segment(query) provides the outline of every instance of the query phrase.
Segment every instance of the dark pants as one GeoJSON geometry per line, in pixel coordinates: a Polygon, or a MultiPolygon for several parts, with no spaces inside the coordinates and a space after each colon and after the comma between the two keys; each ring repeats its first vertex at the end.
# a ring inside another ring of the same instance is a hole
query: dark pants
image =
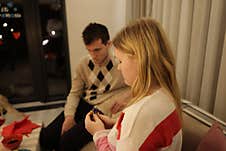
{"type": "Polygon", "coordinates": [[[45,128],[42,128],[41,132],[40,133],[40,145],[43,150],[51,150],[55,149],[57,151],[78,151],[89,142],[92,140],[92,135],[85,129],[85,125],[84,121],[86,114],[94,107],[82,100],[81,99],[75,115],[75,120],[77,124],[70,129],[61,136],[61,131],[63,123],[65,118],[64,116],[64,112],[63,112],[51,123],[45,128]]]}

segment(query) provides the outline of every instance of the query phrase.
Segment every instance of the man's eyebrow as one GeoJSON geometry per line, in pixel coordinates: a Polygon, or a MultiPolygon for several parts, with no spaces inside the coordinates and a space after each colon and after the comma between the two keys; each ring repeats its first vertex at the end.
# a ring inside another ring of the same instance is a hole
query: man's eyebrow
{"type": "Polygon", "coordinates": [[[88,49],[86,50],[91,51],[98,51],[102,48],[96,48],[92,50],[88,49]]]}
{"type": "Polygon", "coordinates": [[[93,51],[96,51],[102,49],[100,48],[97,48],[93,49],[93,51]]]}

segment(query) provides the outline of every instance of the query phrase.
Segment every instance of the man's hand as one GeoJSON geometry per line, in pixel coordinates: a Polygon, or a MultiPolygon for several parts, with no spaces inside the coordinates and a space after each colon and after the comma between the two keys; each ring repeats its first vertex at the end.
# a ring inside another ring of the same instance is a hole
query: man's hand
{"type": "Polygon", "coordinates": [[[66,116],[64,122],[62,126],[61,135],[65,132],[72,128],[76,123],[75,124],[74,117],[72,116],[66,116]]]}
{"type": "Polygon", "coordinates": [[[132,95],[131,91],[127,91],[127,92],[122,94],[119,99],[118,97],[117,99],[111,108],[111,112],[114,114],[115,114],[121,111],[127,106],[128,102],[132,99],[132,95]]]}
{"type": "Polygon", "coordinates": [[[116,101],[111,108],[111,112],[114,114],[115,114],[120,111],[122,111],[127,104],[127,102],[125,101],[123,101],[119,100],[121,101],[116,101]]]}
{"type": "Polygon", "coordinates": [[[97,115],[98,114],[94,114],[91,110],[91,112],[87,113],[85,120],[85,127],[89,133],[93,135],[98,131],[103,130],[105,129],[104,124],[101,120],[97,115]]]}

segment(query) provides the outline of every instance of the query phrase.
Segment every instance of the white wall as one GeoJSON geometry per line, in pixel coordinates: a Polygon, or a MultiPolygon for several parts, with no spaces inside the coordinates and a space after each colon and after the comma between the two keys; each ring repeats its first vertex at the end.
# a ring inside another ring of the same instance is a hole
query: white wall
{"type": "Polygon", "coordinates": [[[101,23],[107,26],[109,30],[111,38],[125,25],[126,5],[126,0],[67,0],[65,1],[66,5],[67,23],[69,50],[70,55],[71,71],[72,77],[74,74],[74,70],[81,57],[88,53],[87,52],[83,43],[82,38],[82,32],[85,27],[91,22],[94,22],[101,23]]]}

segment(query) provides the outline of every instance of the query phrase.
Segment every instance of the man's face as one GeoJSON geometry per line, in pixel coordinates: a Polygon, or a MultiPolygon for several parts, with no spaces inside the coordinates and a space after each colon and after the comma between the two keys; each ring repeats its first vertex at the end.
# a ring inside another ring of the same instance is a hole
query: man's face
{"type": "Polygon", "coordinates": [[[109,41],[106,45],[104,44],[103,44],[101,39],[98,39],[94,41],[91,44],[87,45],[86,44],[86,49],[87,49],[95,64],[100,65],[102,65],[104,62],[108,57],[108,50],[110,46],[110,42],[109,41]]]}

